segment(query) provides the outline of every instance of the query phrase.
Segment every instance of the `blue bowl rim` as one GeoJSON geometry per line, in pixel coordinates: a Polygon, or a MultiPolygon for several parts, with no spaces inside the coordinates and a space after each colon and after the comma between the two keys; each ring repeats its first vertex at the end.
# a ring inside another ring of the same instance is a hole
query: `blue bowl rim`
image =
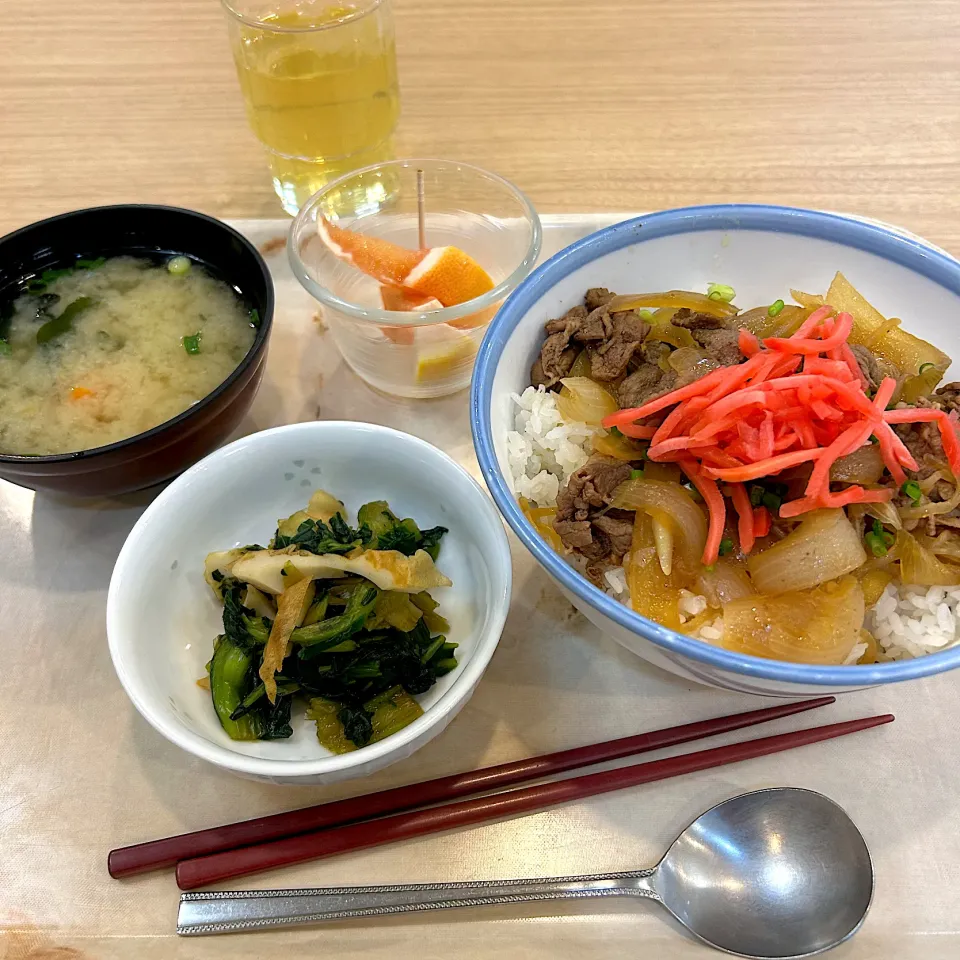
{"type": "Polygon", "coordinates": [[[776,205],[718,204],[673,209],[633,218],[600,230],[568,246],[533,271],[506,300],[488,330],[477,356],[471,390],[471,429],[482,475],[503,517],[536,560],[567,590],[621,627],[646,638],[669,653],[739,675],[796,684],[850,688],[909,680],[932,675],[960,666],[960,646],[912,659],[879,664],[824,667],[770,660],[725,650],[686,636],[639,615],[594,586],[542,540],[523,515],[500,470],[495,453],[490,415],[494,376],[504,348],[519,321],[537,301],[571,272],[611,252],[665,236],[709,230],[755,230],[819,238],[868,252],[920,274],[960,297],[960,262],[931,247],[879,225],[836,214],[776,205]]]}

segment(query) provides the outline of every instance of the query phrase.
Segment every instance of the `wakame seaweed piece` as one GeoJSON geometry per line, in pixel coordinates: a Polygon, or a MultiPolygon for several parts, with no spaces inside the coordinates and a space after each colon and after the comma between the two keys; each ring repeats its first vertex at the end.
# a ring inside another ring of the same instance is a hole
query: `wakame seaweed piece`
{"type": "Polygon", "coordinates": [[[256,677],[256,658],[250,650],[234,644],[228,636],[220,636],[210,666],[210,688],[213,705],[223,729],[233,740],[248,741],[260,739],[263,730],[262,717],[253,711],[237,720],[230,719],[241,703],[254,684],[256,677]]]}
{"type": "Polygon", "coordinates": [[[45,344],[69,331],[72,327],[74,320],[95,303],[91,297],[80,297],[67,305],[59,315],[43,324],[36,333],[36,340],[38,344],[45,344]]]}
{"type": "Polygon", "coordinates": [[[106,261],[105,257],[101,256],[93,259],[78,258],[75,263],[76,269],[95,270],[105,265],[106,261]]]}
{"type": "Polygon", "coordinates": [[[49,285],[62,277],[71,275],[74,271],[74,267],[58,268],[48,268],[42,271],[39,277],[35,277],[27,282],[26,287],[27,292],[33,294],[43,293],[49,285]]]}
{"type": "Polygon", "coordinates": [[[296,628],[291,635],[290,640],[301,647],[299,657],[309,659],[351,637],[362,629],[367,618],[374,608],[380,593],[379,589],[372,584],[365,582],[356,587],[348,600],[343,613],[327,618],[309,626],[296,628]]]}

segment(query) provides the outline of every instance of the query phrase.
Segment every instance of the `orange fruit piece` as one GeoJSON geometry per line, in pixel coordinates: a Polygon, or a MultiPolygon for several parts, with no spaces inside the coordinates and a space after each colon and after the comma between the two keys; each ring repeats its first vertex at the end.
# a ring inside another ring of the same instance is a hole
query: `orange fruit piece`
{"type": "Polygon", "coordinates": [[[464,303],[491,290],[495,286],[487,272],[468,254],[456,247],[448,246],[432,248],[414,265],[402,281],[403,286],[420,294],[436,298],[444,307],[464,303]]]}
{"type": "Polygon", "coordinates": [[[399,286],[403,281],[428,253],[421,250],[413,251],[387,240],[344,229],[320,216],[317,221],[318,233],[325,244],[337,257],[383,283],[399,286]]]}

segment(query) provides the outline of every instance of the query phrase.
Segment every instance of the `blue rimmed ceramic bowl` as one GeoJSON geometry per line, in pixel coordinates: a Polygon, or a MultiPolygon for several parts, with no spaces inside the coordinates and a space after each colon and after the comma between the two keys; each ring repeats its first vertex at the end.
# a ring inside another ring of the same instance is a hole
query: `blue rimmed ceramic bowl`
{"type": "Polygon", "coordinates": [[[613,225],[569,246],[537,269],[507,300],[488,331],[477,358],[470,399],[474,442],[483,476],[503,516],[522,542],[578,609],[599,628],[648,661],[689,679],[737,691],[777,696],[843,691],[936,674],[960,666],[960,646],[912,660],[864,666],[822,667],[769,660],[730,652],[675,632],[637,614],[588,582],[540,538],[521,512],[511,488],[505,445],[517,412],[510,396],[529,386],[529,370],[543,340],[543,324],[581,301],[586,288],[602,286],[621,293],[674,289],[704,290],[711,281],[734,286],[738,303],[748,306],[772,302],[792,289],[823,292],[840,269],[885,315],[903,317],[904,327],[955,355],[960,353],[960,263],[939,250],[886,225],[821,212],[763,205],[715,205],[664,211],[613,225]]]}

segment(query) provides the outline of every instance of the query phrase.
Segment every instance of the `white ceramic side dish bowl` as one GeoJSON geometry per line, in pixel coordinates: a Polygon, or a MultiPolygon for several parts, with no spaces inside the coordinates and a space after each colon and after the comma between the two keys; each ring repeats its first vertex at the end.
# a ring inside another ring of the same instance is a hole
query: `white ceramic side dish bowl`
{"type": "Polygon", "coordinates": [[[824,293],[839,269],[884,315],[902,317],[904,328],[932,342],[956,358],[960,356],[960,263],[940,251],[887,226],[814,211],[769,206],[717,205],[666,211],[615,224],[569,246],[537,269],[505,302],[488,332],[476,362],[471,401],[474,441],[484,479],[507,522],[539,563],[587,619],[641,657],[687,679],[739,691],[776,696],[837,692],[931,675],[960,666],[960,646],[912,660],[861,666],[820,667],[769,660],[736,653],[679,634],[639,615],[592,585],[542,540],[520,510],[513,493],[506,456],[506,434],[514,428],[516,407],[511,398],[530,385],[530,367],[544,340],[543,324],[578,303],[589,287],[605,287],[620,294],[680,289],[705,291],[710,281],[733,285],[737,303],[746,308],[788,297],[791,288],[824,293]]]}
{"type": "Polygon", "coordinates": [[[401,432],[365,423],[326,421],[290,425],[251,435],[216,451],[173,482],[145,511],[122,548],[111,580],[107,606],[107,631],[111,655],[119,678],[135,707],[158,732],[190,753],[242,776],[275,783],[326,783],[363,776],[406,757],[441,732],[471,696],[497,646],[510,602],[511,563],[504,525],[486,494],[458,464],[430,444],[401,432]],[[452,626],[450,639],[458,644],[459,666],[418,699],[426,711],[417,721],[382,741],[344,755],[332,756],[317,743],[314,725],[294,709],[292,738],[282,741],[235,742],[220,727],[207,692],[196,685],[212,653],[212,641],[221,630],[221,609],[203,579],[203,561],[208,552],[271,538],[278,519],[301,509],[316,487],[335,493],[353,513],[365,502],[385,498],[400,516],[411,516],[423,526],[448,526],[437,565],[455,584],[434,593],[452,626]]]}

